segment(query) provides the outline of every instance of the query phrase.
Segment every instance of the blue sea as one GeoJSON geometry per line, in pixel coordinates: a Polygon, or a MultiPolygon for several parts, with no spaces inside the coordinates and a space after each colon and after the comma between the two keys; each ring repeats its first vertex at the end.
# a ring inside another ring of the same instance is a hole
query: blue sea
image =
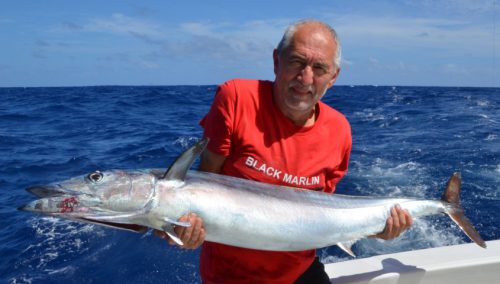
{"type": "MultiPolygon", "coordinates": [[[[198,122],[209,109],[216,86],[165,86],[159,87],[103,86],[98,87],[24,88],[0,88],[0,283],[199,283],[198,261],[199,251],[179,250],[148,233],[143,235],[17,211],[17,207],[34,199],[24,189],[30,185],[54,182],[100,169],[167,168],[178,155],[202,135],[198,122]]],[[[345,114],[352,126],[353,147],[349,173],[339,184],[337,192],[345,194],[439,199],[449,176],[457,170],[463,174],[462,201],[467,214],[485,240],[500,239],[500,88],[365,86],[336,86],[325,95],[324,101],[345,114]]],[[[446,216],[435,216],[416,221],[412,229],[396,240],[386,242],[372,239],[359,241],[352,249],[360,257],[470,242],[446,216]]],[[[324,263],[345,261],[351,258],[335,247],[317,250],[324,263]]]]}

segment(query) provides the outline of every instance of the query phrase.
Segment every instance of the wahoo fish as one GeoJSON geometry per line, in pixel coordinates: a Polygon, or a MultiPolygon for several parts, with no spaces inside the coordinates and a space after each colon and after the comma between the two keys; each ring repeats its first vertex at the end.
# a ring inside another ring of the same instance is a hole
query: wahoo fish
{"type": "Polygon", "coordinates": [[[209,140],[203,139],[179,156],[166,172],[161,169],[96,171],[86,175],[47,185],[28,187],[28,191],[40,198],[20,208],[21,210],[137,232],[144,232],[151,228],[165,231],[177,244],[183,244],[174,231],[175,226],[190,226],[189,222],[178,222],[179,217],[188,213],[195,213],[203,219],[206,233],[206,240],[233,246],[254,249],[276,251],[299,251],[337,245],[346,252],[354,256],[350,247],[355,241],[380,232],[384,229],[391,208],[397,205],[409,211],[413,218],[443,213],[448,215],[472,241],[485,249],[487,245],[465,215],[460,203],[461,178],[459,173],[454,173],[449,180],[441,201],[406,198],[381,198],[332,194],[270,184],[211,173],[188,170],[205,148],[209,140]]]}

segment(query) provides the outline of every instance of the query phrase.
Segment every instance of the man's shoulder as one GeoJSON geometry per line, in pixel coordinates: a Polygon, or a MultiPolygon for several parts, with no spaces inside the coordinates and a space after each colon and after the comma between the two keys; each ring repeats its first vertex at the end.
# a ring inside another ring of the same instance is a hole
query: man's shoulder
{"type": "Polygon", "coordinates": [[[324,115],[327,120],[329,121],[333,120],[337,123],[340,123],[345,126],[350,128],[350,124],[344,114],[330,106],[321,101],[319,102],[320,106],[320,110],[322,114],[320,115],[324,115]]]}
{"type": "Polygon", "coordinates": [[[221,84],[218,89],[218,95],[226,98],[232,101],[241,103],[250,102],[260,101],[264,98],[268,97],[272,92],[272,82],[263,80],[241,79],[232,79],[221,84]]]}
{"type": "Polygon", "coordinates": [[[249,79],[236,78],[227,81],[222,84],[221,86],[225,86],[234,88],[237,90],[259,90],[262,88],[267,88],[272,87],[272,82],[270,81],[265,80],[249,79]]]}

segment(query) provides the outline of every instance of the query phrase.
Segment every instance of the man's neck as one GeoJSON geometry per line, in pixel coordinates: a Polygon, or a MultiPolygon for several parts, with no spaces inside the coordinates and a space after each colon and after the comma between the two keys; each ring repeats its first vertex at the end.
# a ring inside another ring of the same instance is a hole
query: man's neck
{"type": "Polygon", "coordinates": [[[317,116],[316,107],[312,109],[304,112],[298,113],[284,113],[287,118],[293,123],[298,126],[304,127],[313,126],[316,121],[317,116]]]}

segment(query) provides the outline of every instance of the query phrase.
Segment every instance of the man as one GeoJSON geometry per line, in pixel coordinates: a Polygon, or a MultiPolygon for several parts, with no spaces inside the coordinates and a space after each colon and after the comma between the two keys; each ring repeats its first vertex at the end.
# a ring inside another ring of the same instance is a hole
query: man
{"type": "MultiPolygon", "coordinates": [[[[351,134],[349,124],[343,115],[320,101],[323,96],[336,80],[340,70],[340,45],[335,31],[323,22],[308,20],[295,23],[288,28],[273,55],[275,81],[231,80],[219,86],[210,111],[200,123],[205,129],[204,135],[211,139],[202,159],[199,170],[213,172],[270,183],[334,193],[336,183],[346,174],[351,147],[351,134]]],[[[328,277],[315,254],[315,250],[295,252],[272,252],[246,249],[208,242],[204,242],[205,233],[202,219],[193,214],[188,214],[179,220],[191,222],[192,227],[175,229],[184,244],[184,248],[194,249],[203,244],[200,263],[201,276],[204,283],[329,283],[328,277]]],[[[397,237],[412,224],[411,218],[407,212],[393,207],[385,229],[375,237],[390,239],[397,237]]],[[[165,234],[157,233],[165,238],[165,234]]]]}

